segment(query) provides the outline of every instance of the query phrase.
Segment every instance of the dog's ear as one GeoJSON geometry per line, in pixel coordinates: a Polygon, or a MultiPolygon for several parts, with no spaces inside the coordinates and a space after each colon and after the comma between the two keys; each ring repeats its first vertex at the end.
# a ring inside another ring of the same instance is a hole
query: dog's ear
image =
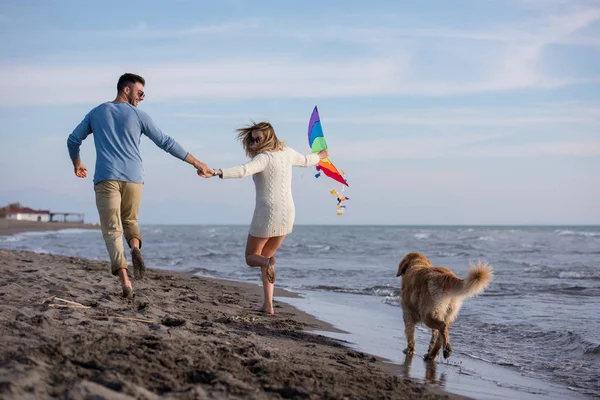
{"type": "Polygon", "coordinates": [[[397,277],[402,276],[406,271],[410,265],[411,262],[413,258],[413,253],[407,253],[402,259],[399,264],[398,268],[397,277]]]}
{"type": "Polygon", "coordinates": [[[421,260],[425,262],[430,265],[429,261],[426,257],[419,253],[416,253],[408,253],[404,256],[399,264],[398,268],[397,277],[405,274],[409,267],[411,267],[413,263],[418,260],[421,260]]]}

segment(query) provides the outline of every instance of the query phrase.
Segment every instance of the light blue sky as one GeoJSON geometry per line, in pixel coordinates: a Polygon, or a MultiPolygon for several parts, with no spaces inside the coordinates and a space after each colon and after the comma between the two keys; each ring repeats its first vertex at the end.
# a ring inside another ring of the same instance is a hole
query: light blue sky
{"type": "MultiPolygon", "coordinates": [[[[296,169],[293,182],[298,224],[600,224],[600,1],[543,0],[449,1],[400,2],[396,1],[268,1],[125,2],[29,1],[3,0],[0,9],[0,204],[18,200],[33,208],[85,212],[88,220],[96,221],[92,179],[75,179],[65,145],[67,136],[93,106],[114,98],[116,81],[122,72],[135,72],[147,78],[146,99],[141,105],[162,129],[199,158],[215,168],[244,163],[244,153],[234,138],[235,128],[252,120],[270,119],[280,137],[297,150],[307,152],[306,129],[312,108],[318,104],[332,160],[348,174],[350,202],[345,216],[335,216],[335,199],[328,190],[341,187],[327,178],[314,179],[312,169],[296,169]]],[[[254,203],[253,181],[201,180],[190,166],[167,155],[145,138],[142,145],[146,176],[140,221],[144,223],[249,223],[254,203]]],[[[96,160],[91,136],[82,147],[82,159],[91,170],[96,160]]]]}

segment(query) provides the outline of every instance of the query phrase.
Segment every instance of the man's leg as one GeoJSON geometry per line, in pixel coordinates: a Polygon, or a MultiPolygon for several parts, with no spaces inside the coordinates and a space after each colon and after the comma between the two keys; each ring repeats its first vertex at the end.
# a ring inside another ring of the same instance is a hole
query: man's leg
{"type": "Polygon", "coordinates": [[[125,237],[128,244],[131,249],[131,255],[134,268],[134,275],[136,279],[142,279],[145,275],[146,271],[146,267],[141,254],[142,240],[138,224],[138,216],[142,193],[142,183],[125,182],[123,186],[121,208],[121,216],[125,237]]]}
{"type": "Polygon", "coordinates": [[[96,203],[99,215],[102,233],[110,259],[112,274],[118,276],[124,289],[131,287],[127,274],[127,262],[125,256],[122,236],[123,232],[121,220],[121,198],[120,185],[118,181],[107,180],[97,183],[94,188],[96,195],[96,203]]]}

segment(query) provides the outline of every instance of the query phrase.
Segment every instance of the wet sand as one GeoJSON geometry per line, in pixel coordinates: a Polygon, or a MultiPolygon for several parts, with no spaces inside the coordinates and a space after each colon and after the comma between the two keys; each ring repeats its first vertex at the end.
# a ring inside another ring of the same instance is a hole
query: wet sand
{"type": "MultiPolygon", "coordinates": [[[[38,253],[0,250],[0,331],[3,340],[0,346],[0,399],[28,399],[59,398],[154,399],[161,398],[194,399],[209,398],[412,399],[459,398],[392,374],[388,366],[376,357],[352,349],[343,341],[307,331],[332,331],[332,327],[282,302],[276,302],[276,316],[268,316],[256,311],[262,303],[262,288],[255,285],[195,277],[166,271],[150,270],[145,280],[134,282],[135,299],[122,299],[116,278],[111,276],[107,262],[38,253]]],[[[293,295],[278,290],[277,297],[293,295]]]]}

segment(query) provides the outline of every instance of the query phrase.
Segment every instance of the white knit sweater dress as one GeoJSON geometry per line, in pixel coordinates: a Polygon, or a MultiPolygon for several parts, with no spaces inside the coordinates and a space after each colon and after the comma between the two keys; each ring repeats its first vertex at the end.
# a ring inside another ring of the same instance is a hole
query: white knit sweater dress
{"type": "Polygon", "coordinates": [[[317,165],[320,159],[317,154],[303,155],[288,146],[281,151],[260,153],[247,163],[239,166],[222,169],[222,175],[223,179],[236,178],[243,178],[252,174],[256,190],[255,209],[249,232],[253,237],[266,238],[285,235],[292,233],[295,216],[295,206],[293,201],[291,187],[293,166],[307,167],[317,165]]]}

